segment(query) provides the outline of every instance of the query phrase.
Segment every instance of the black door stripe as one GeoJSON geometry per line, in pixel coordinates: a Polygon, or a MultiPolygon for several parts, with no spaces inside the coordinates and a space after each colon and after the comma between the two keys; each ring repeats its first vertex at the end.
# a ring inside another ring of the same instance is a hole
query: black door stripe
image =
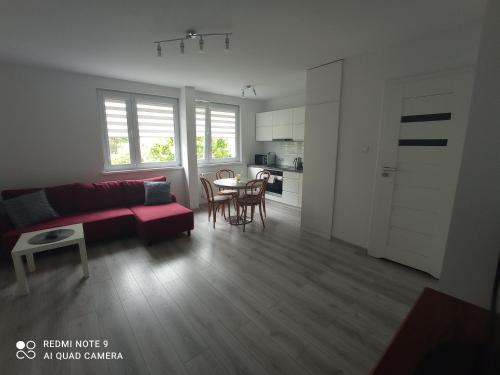
{"type": "Polygon", "coordinates": [[[399,146],[447,146],[447,139],[400,139],[399,142],[399,146]]]}
{"type": "Polygon", "coordinates": [[[451,118],[451,111],[446,113],[422,114],[423,115],[412,115],[402,116],[401,119],[401,123],[425,122],[434,121],[441,121],[450,120],[451,118]]]}

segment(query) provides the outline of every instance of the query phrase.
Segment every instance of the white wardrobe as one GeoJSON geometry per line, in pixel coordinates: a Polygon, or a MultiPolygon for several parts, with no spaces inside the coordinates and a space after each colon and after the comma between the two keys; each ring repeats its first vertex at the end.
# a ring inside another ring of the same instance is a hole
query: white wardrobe
{"type": "Polygon", "coordinates": [[[316,234],[330,240],[333,216],[335,189],[335,177],[336,173],[340,106],[342,73],[342,61],[336,61],[308,70],[306,81],[306,122],[304,138],[304,156],[305,164],[303,176],[303,184],[301,226],[303,230],[316,234]]]}

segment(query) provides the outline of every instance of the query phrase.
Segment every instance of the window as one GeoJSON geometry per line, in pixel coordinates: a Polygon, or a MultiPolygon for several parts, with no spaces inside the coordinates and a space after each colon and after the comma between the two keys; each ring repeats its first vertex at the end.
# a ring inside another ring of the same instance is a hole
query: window
{"type": "Polygon", "coordinates": [[[219,163],[224,162],[239,161],[239,108],[236,106],[211,103],[198,103],[196,109],[196,147],[198,160],[201,164],[206,163],[219,163]]]}
{"type": "Polygon", "coordinates": [[[136,169],[174,165],[180,165],[177,118],[177,101],[174,99],[107,91],[99,91],[103,124],[103,141],[106,170],[127,169],[136,169]]]}

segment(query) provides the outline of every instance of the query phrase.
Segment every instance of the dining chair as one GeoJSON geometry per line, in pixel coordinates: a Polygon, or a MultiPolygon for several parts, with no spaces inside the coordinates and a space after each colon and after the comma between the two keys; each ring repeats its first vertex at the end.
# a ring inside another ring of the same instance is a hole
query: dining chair
{"type": "Polygon", "coordinates": [[[231,216],[230,208],[231,204],[232,197],[229,195],[214,195],[213,189],[211,184],[209,180],[202,176],[200,176],[200,180],[203,186],[207,200],[208,206],[208,222],[213,214],[213,228],[215,229],[216,218],[216,214],[219,209],[222,209],[222,213],[225,219],[226,218],[225,211],[225,205],[227,202],[228,208],[228,215],[231,216]]]}
{"type": "MultiPolygon", "coordinates": [[[[219,188],[218,195],[226,195],[230,196],[236,209],[236,204],[235,199],[238,195],[238,191],[237,190],[229,189],[219,188]]],[[[235,177],[235,173],[233,170],[227,169],[221,169],[216,172],[216,179],[233,178],[235,177]]]]}
{"type": "Polygon", "coordinates": [[[265,228],[264,216],[263,215],[261,202],[267,181],[266,179],[255,179],[247,182],[245,186],[243,195],[237,198],[238,206],[242,208],[243,228],[243,232],[245,232],[245,228],[247,215],[247,211],[248,207],[251,207],[251,216],[250,222],[253,222],[254,218],[255,207],[258,207],[263,226],[265,228]]]}
{"type": "Polygon", "coordinates": [[[269,170],[265,170],[265,169],[256,173],[256,179],[266,179],[267,182],[266,183],[264,187],[264,191],[261,198],[261,203],[263,210],[264,214],[264,218],[265,216],[267,219],[266,206],[265,195],[267,187],[267,184],[271,175],[269,170]]]}

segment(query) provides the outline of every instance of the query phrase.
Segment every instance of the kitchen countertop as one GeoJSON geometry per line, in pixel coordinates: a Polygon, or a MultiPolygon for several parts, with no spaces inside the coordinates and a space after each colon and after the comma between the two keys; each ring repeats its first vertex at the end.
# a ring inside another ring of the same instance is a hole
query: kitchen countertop
{"type": "Polygon", "coordinates": [[[299,173],[303,173],[303,169],[299,170],[298,170],[291,166],[287,166],[269,165],[266,166],[264,165],[249,164],[246,166],[250,167],[254,167],[266,169],[275,170],[285,171],[290,172],[299,173]]]}

